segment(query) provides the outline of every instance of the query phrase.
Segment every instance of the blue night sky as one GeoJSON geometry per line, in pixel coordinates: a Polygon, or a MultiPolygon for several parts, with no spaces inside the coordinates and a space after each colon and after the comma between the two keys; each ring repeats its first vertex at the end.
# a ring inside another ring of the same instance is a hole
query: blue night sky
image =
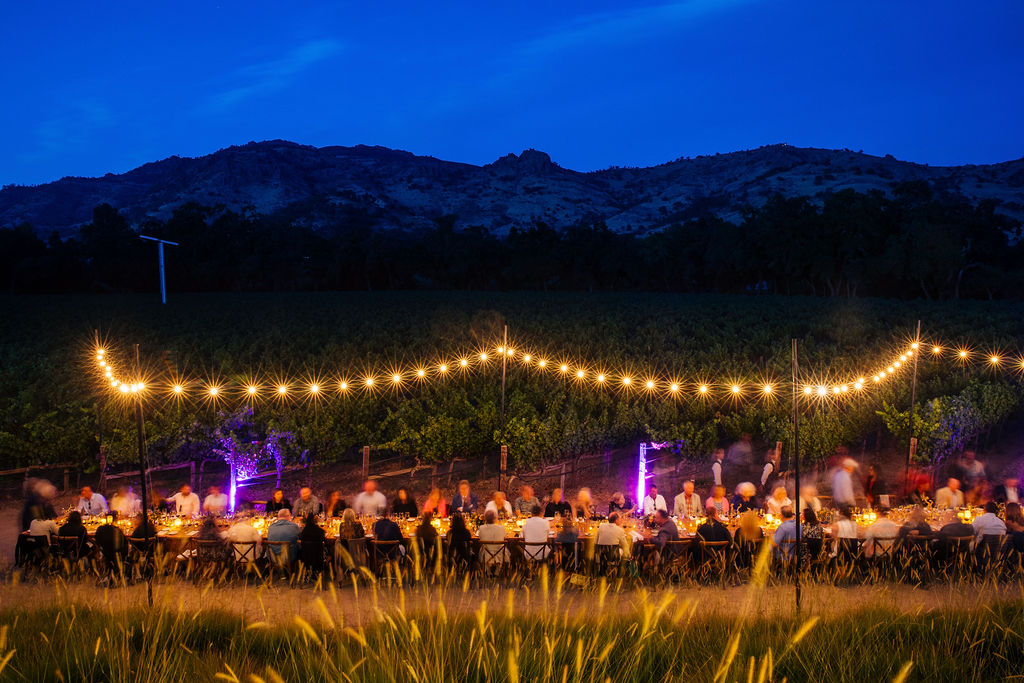
{"type": "Polygon", "coordinates": [[[6,96],[0,115],[0,183],[41,183],[64,176],[120,172],[169,155],[195,156],[254,140],[281,138],[314,145],[376,144],[478,165],[529,147],[545,150],[561,165],[583,171],[615,165],[650,165],[680,157],[750,148],[775,142],[857,150],[935,164],[986,163],[1024,157],[1024,3],[1019,0],[969,2],[720,0],[693,0],[664,4],[607,1],[494,3],[364,2],[73,2],[5,2],[0,10],[0,87],[6,96]]]}

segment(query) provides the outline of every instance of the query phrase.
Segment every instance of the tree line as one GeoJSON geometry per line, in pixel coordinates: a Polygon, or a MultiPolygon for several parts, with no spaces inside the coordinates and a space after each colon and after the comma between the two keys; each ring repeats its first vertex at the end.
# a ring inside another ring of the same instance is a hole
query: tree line
{"type": "Polygon", "coordinates": [[[761,207],[744,209],[738,224],[710,215],[676,221],[653,233],[616,232],[599,222],[559,230],[543,223],[498,236],[481,227],[456,229],[457,215],[438,216],[431,229],[382,229],[356,209],[334,223],[312,227],[293,217],[250,215],[194,203],[183,204],[167,221],[150,220],[136,227],[107,203],[94,208],[93,219],[69,239],[40,235],[29,223],[0,230],[1,289],[14,292],[155,291],[157,284],[155,245],[138,239],[140,232],[181,243],[167,250],[167,279],[171,291],[451,290],[650,291],[701,293],[768,293],[833,297],[877,296],[907,299],[1018,298],[1024,289],[1024,274],[1016,267],[1024,248],[1018,241],[1020,222],[997,212],[996,202],[969,203],[966,199],[936,194],[925,181],[899,184],[890,195],[845,190],[827,195],[820,205],[808,197],[773,196],[761,207]]]}

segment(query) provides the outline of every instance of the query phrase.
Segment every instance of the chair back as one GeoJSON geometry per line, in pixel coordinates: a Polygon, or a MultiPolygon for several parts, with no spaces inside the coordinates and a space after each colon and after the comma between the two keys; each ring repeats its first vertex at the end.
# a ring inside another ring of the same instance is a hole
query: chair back
{"type": "Polygon", "coordinates": [[[57,545],[62,555],[69,559],[78,559],[84,547],[83,539],[77,536],[57,536],[57,545]]]}
{"type": "Polygon", "coordinates": [[[265,556],[270,560],[273,565],[280,567],[289,566],[295,558],[292,557],[292,541],[263,541],[265,556]]]}
{"type": "Polygon", "coordinates": [[[504,564],[507,560],[506,545],[506,541],[480,541],[480,557],[481,563],[485,566],[490,566],[496,564],[504,564]]]}
{"type": "Polygon", "coordinates": [[[386,541],[372,539],[370,543],[372,550],[373,560],[375,564],[387,563],[398,558],[401,541],[396,540],[386,541]]]}
{"type": "Polygon", "coordinates": [[[232,549],[235,562],[246,564],[251,564],[256,562],[257,558],[257,542],[254,541],[242,542],[235,541],[230,544],[232,549]]]}
{"type": "Polygon", "coordinates": [[[326,545],[325,541],[315,540],[304,541],[299,539],[299,560],[306,568],[316,571],[320,571],[325,567],[326,545]]]}

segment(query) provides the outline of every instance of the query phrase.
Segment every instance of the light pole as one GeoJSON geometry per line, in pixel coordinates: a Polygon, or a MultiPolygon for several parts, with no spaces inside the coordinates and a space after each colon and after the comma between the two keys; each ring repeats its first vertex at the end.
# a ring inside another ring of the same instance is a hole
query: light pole
{"type": "Polygon", "coordinates": [[[142,239],[157,242],[158,246],[158,255],[161,301],[166,305],[166,291],[165,276],[164,253],[164,244],[175,246],[179,246],[177,242],[170,241],[143,235],[138,235],[142,239]]]}

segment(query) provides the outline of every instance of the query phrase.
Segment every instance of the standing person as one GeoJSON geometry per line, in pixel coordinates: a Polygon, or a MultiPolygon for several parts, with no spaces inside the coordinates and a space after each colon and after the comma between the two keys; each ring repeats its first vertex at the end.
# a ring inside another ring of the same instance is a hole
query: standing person
{"type": "Polygon", "coordinates": [[[265,510],[266,513],[275,513],[282,509],[291,509],[291,502],[285,497],[282,489],[279,488],[274,490],[271,500],[266,503],[265,510]]]}
{"type": "Polygon", "coordinates": [[[986,482],[986,469],[983,463],[977,459],[975,451],[971,450],[965,450],[961,462],[961,466],[963,473],[965,488],[972,489],[986,482]]]}
{"type": "Polygon", "coordinates": [[[500,491],[495,491],[493,495],[493,499],[486,504],[485,508],[485,512],[490,511],[494,512],[497,518],[509,518],[513,516],[513,509],[510,503],[507,501],[504,493],[500,491]]]}
{"type": "Polygon", "coordinates": [[[377,490],[377,483],[373,480],[367,480],[364,484],[363,491],[357,495],[352,506],[356,514],[362,516],[382,516],[387,509],[387,500],[383,493],[377,490]]]}
{"type": "Polygon", "coordinates": [[[291,512],[292,516],[301,518],[310,514],[319,515],[322,511],[322,505],[318,498],[314,495],[309,487],[301,487],[299,499],[293,504],[291,512]]]}
{"type": "Polygon", "coordinates": [[[226,494],[222,493],[220,487],[216,486],[210,486],[208,494],[203,503],[203,510],[206,514],[210,514],[216,516],[222,516],[227,512],[228,498],[226,494]]]}
{"type": "Polygon", "coordinates": [[[428,512],[438,518],[444,518],[448,517],[448,508],[447,501],[441,493],[440,489],[435,487],[431,491],[424,505],[423,510],[424,514],[428,512]]]}
{"type": "Polygon", "coordinates": [[[75,510],[85,515],[105,515],[108,511],[108,505],[104,496],[97,492],[93,492],[90,486],[86,486],[81,489],[80,496],[76,506],[75,510]]]}
{"type": "Polygon", "coordinates": [[[133,491],[131,487],[122,485],[118,489],[114,496],[110,501],[110,509],[116,511],[119,517],[123,519],[128,519],[133,517],[141,512],[141,502],[139,498],[133,491]]]}
{"type": "Polygon", "coordinates": [[[644,516],[652,514],[657,510],[663,510],[667,512],[667,504],[664,497],[658,493],[658,487],[652,482],[648,487],[648,492],[643,501],[643,512],[644,516]]]}
{"type": "Polygon", "coordinates": [[[415,501],[406,488],[400,486],[395,499],[392,504],[392,514],[399,515],[405,515],[412,519],[419,515],[419,511],[415,501]]]}
{"type": "Polygon", "coordinates": [[[552,492],[550,500],[545,507],[544,517],[551,518],[558,516],[565,517],[571,516],[572,508],[568,502],[562,500],[562,490],[556,487],[552,492]]]}
{"type": "Polygon", "coordinates": [[[879,496],[883,494],[885,488],[884,484],[880,478],[874,465],[869,465],[867,471],[867,476],[864,482],[864,490],[866,499],[869,507],[874,508],[879,507],[879,496]]]}
{"type": "Polygon", "coordinates": [[[947,485],[936,492],[935,507],[940,508],[959,508],[964,506],[964,495],[960,488],[960,483],[956,478],[951,478],[947,481],[947,485]]]}
{"type": "Polygon", "coordinates": [[[326,516],[329,518],[334,518],[341,517],[344,511],[348,506],[346,503],[339,490],[334,490],[330,492],[328,501],[325,510],[326,516]]]}
{"type": "Polygon", "coordinates": [[[471,514],[477,511],[478,505],[478,498],[470,489],[469,481],[464,479],[459,482],[458,487],[458,491],[453,498],[452,505],[453,509],[464,514],[471,514]]]}
{"type": "Polygon", "coordinates": [[[725,450],[720,448],[713,452],[711,468],[713,483],[714,486],[723,486],[722,470],[725,454],[725,450]]]}
{"type": "Polygon", "coordinates": [[[742,433],[739,440],[730,446],[727,456],[727,460],[734,469],[737,466],[748,467],[753,464],[752,459],[753,452],[752,439],[750,433],[742,433]]]}
{"type": "Polygon", "coordinates": [[[701,501],[699,496],[694,492],[695,486],[693,480],[687,480],[683,486],[683,491],[674,498],[673,513],[677,518],[695,518],[700,516],[702,512],[701,501]]]}
{"type": "Polygon", "coordinates": [[[520,494],[516,499],[513,505],[514,512],[520,516],[527,516],[532,515],[532,511],[535,506],[539,506],[540,502],[536,496],[533,487],[528,485],[523,485],[520,490],[520,494]]]}
{"type": "Polygon", "coordinates": [[[854,471],[859,468],[857,462],[851,458],[847,457],[841,461],[841,466],[837,471],[833,477],[832,485],[833,491],[833,501],[836,506],[850,506],[852,507],[856,505],[852,476],[854,471]]]}
{"type": "Polygon", "coordinates": [[[767,483],[772,476],[778,471],[778,455],[776,449],[772,448],[767,451],[765,461],[760,480],[760,487],[762,491],[765,491],[767,483]]]}
{"type": "Polygon", "coordinates": [[[201,515],[201,505],[198,495],[192,492],[191,488],[188,484],[184,484],[180,488],[179,492],[167,499],[169,503],[173,504],[175,510],[174,514],[187,517],[195,517],[201,515]]]}
{"type": "Polygon", "coordinates": [[[52,519],[57,515],[52,503],[57,493],[56,486],[44,479],[32,479],[26,480],[24,487],[25,498],[21,516],[21,531],[28,530],[32,519],[52,519]]]}

